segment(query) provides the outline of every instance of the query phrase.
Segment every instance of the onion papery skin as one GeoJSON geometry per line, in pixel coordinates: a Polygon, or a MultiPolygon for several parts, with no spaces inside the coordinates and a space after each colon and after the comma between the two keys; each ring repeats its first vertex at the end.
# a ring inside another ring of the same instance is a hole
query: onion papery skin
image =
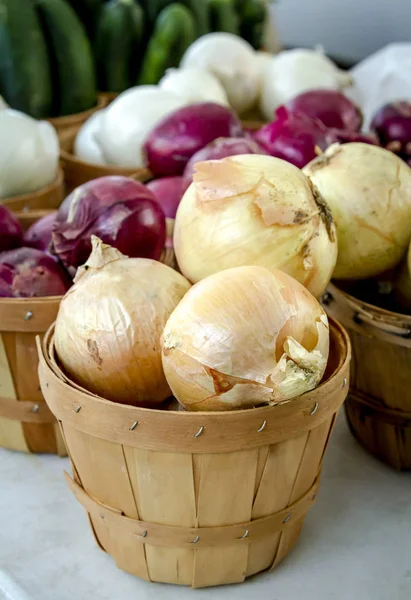
{"type": "Polygon", "coordinates": [[[52,238],[52,231],[56,218],[57,212],[53,212],[36,221],[24,234],[24,245],[29,247],[36,248],[44,252],[48,252],[49,250],[52,238]]]}
{"type": "Polygon", "coordinates": [[[55,329],[55,345],[58,356],[64,370],[74,382],[91,392],[115,402],[145,407],[156,406],[169,397],[171,393],[162,369],[160,338],[167,319],[190,286],[183,276],[167,266],[152,260],[142,258],[128,259],[115,249],[103,244],[97,238],[93,238],[93,251],[85,267],[79,269],[73,287],[61,302],[55,329]]]}
{"type": "Polygon", "coordinates": [[[360,109],[349,99],[341,92],[333,90],[321,89],[316,90],[310,90],[298,95],[286,103],[285,107],[291,112],[295,112],[302,113],[310,117],[318,119],[328,128],[345,129],[358,132],[361,128],[363,119],[360,109]]]}
{"type": "Polygon", "coordinates": [[[162,340],[164,371],[174,395],[188,411],[223,411],[247,408],[288,401],[317,386],[322,377],[327,363],[329,348],[329,331],[327,317],[316,299],[299,283],[280,271],[251,266],[230,269],[213,275],[196,284],[186,295],[171,315],[165,327],[162,340]]]}
{"type": "Polygon", "coordinates": [[[220,160],[197,163],[193,182],[184,195],[177,211],[174,234],[174,248],[181,272],[193,283],[219,271],[237,266],[255,265],[279,269],[289,274],[309,289],[314,296],[319,297],[327,286],[335,265],[337,253],[337,243],[331,214],[319,195],[301,171],[286,161],[263,155],[239,155],[220,160]]]}
{"type": "Polygon", "coordinates": [[[395,266],[399,262],[406,251],[411,235],[411,170],[404,162],[392,153],[380,147],[361,143],[349,143],[342,145],[334,144],[321,156],[305,167],[303,171],[310,179],[330,207],[337,227],[338,245],[338,258],[333,277],[340,279],[363,279],[375,276],[395,266]]]}

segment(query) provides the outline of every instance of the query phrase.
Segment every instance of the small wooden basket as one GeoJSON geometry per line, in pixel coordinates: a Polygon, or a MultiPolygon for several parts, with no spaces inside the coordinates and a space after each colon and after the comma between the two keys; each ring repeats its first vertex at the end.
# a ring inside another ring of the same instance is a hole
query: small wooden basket
{"type": "Polygon", "coordinates": [[[77,157],[73,154],[73,145],[79,129],[72,129],[61,135],[60,142],[60,163],[64,172],[67,191],[68,194],[77,187],[87,182],[100,177],[112,175],[117,175],[131,177],[140,181],[144,182],[152,179],[152,173],[147,169],[126,168],[114,166],[99,165],[85,162],[77,157]]]}
{"type": "Polygon", "coordinates": [[[316,389],[292,401],[278,406],[221,413],[205,413],[144,409],[110,402],[89,393],[70,382],[60,369],[54,351],[52,327],[38,348],[40,357],[39,376],[45,398],[60,424],[72,464],[74,480],[67,476],[70,487],[87,512],[98,545],[113,557],[120,568],[149,581],[204,587],[241,582],[247,577],[276,566],[290,551],[296,542],[306,514],[317,494],[322,461],[338,411],[347,393],[350,355],[349,339],[341,326],[331,321],[331,354],[324,382],[316,389]]]}
{"type": "Polygon", "coordinates": [[[13,211],[24,211],[42,209],[57,209],[60,205],[64,197],[64,178],[62,170],[59,169],[56,179],[50,184],[41,189],[36,192],[8,198],[0,200],[0,203],[3,204],[13,211]]]}
{"type": "MultiPolygon", "coordinates": [[[[55,453],[62,457],[67,455],[59,428],[41,393],[38,377],[38,360],[35,342],[36,335],[42,335],[56,318],[60,297],[53,298],[24,299],[0,298],[0,447],[26,452],[47,453],[55,453]]],[[[30,211],[16,214],[24,231],[40,218],[52,211],[30,211]]]]}
{"type": "Polygon", "coordinates": [[[351,367],[351,387],[345,407],[348,423],[353,434],[363,447],[375,456],[398,470],[411,470],[411,316],[394,313],[363,302],[351,296],[334,285],[330,285],[328,293],[323,297],[323,303],[328,313],[334,318],[338,318],[349,331],[353,349],[353,359],[351,367]]]}
{"type": "Polygon", "coordinates": [[[58,117],[55,117],[47,119],[55,128],[60,139],[63,135],[72,130],[77,132],[84,123],[88,119],[97,111],[106,107],[108,103],[107,98],[103,95],[99,95],[97,105],[91,109],[76,114],[58,117]]]}

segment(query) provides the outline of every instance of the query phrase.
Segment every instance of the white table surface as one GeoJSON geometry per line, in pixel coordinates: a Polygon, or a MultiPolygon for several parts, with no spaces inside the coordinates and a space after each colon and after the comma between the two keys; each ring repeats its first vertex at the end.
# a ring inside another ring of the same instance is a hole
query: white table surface
{"type": "Polygon", "coordinates": [[[294,551],[274,572],[254,577],[239,585],[199,590],[192,590],[175,586],[147,583],[118,570],[112,560],[95,546],[83,508],[74,500],[62,477],[63,468],[69,469],[67,460],[51,456],[26,455],[0,450],[0,600],[183,600],[195,598],[213,600],[411,600],[411,474],[396,473],[366,454],[351,436],[341,414],[326,457],[321,490],[317,503],[308,515],[300,540],[294,551]]]}

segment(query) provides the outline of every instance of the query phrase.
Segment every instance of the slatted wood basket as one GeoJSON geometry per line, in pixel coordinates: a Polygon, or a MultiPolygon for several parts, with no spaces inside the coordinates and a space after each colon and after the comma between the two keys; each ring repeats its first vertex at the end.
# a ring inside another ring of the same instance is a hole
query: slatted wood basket
{"type": "Polygon", "coordinates": [[[152,176],[151,172],[147,169],[125,168],[121,167],[100,165],[86,162],[75,156],[73,152],[73,145],[79,129],[71,129],[62,134],[60,140],[60,163],[64,172],[67,194],[80,185],[97,178],[110,175],[117,175],[131,177],[143,182],[150,180],[152,176]]]}
{"type": "MultiPolygon", "coordinates": [[[[59,428],[53,415],[44,401],[38,378],[38,360],[35,342],[35,336],[44,334],[56,317],[60,298],[22,299],[0,298],[0,447],[26,452],[55,453],[61,456],[66,456],[64,444],[59,428]]],[[[51,212],[43,210],[16,213],[24,231],[40,218],[51,212]]]]}
{"type": "Polygon", "coordinates": [[[59,207],[64,197],[64,178],[62,170],[60,168],[56,178],[52,183],[37,191],[27,194],[7,198],[0,200],[0,203],[4,204],[8,208],[13,211],[44,210],[55,209],[59,207]]]}
{"type": "Polygon", "coordinates": [[[241,582],[247,577],[276,566],[290,551],[296,542],[306,514],[317,494],[322,461],[338,410],[346,397],[350,355],[349,337],[337,322],[331,322],[331,356],[324,381],[317,389],[290,402],[278,406],[222,413],[199,413],[145,409],[113,403],[86,392],[68,380],[61,370],[54,352],[52,327],[38,348],[40,357],[39,375],[45,398],[60,424],[71,460],[74,478],[67,477],[70,487],[87,512],[97,543],[114,558],[119,568],[150,581],[202,587],[241,582]]]}
{"type": "Polygon", "coordinates": [[[343,291],[335,285],[331,285],[328,292],[323,299],[323,303],[328,313],[334,318],[338,318],[349,331],[353,349],[353,360],[351,364],[351,386],[345,408],[346,414],[351,431],[358,441],[373,455],[399,470],[411,470],[411,316],[394,313],[363,302],[343,291]]]}

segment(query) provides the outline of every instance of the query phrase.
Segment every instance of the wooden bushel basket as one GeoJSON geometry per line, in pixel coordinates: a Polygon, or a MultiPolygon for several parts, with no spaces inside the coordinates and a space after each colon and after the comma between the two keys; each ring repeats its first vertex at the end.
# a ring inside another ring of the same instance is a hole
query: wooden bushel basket
{"type": "Polygon", "coordinates": [[[60,142],[60,163],[64,172],[67,191],[69,193],[78,186],[100,177],[112,175],[117,175],[131,177],[143,182],[150,180],[152,176],[151,172],[147,169],[125,168],[121,167],[88,163],[75,156],[73,152],[73,145],[79,129],[73,129],[67,131],[61,135],[60,142]]]}
{"type": "Polygon", "coordinates": [[[11,197],[0,200],[0,203],[3,204],[12,211],[23,211],[45,209],[57,209],[60,205],[64,197],[64,179],[62,170],[59,169],[56,179],[50,184],[39,190],[38,191],[18,196],[11,197]]]}
{"type": "Polygon", "coordinates": [[[348,390],[350,349],[348,336],[339,324],[331,322],[331,354],[324,381],[317,389],[289,402],[277,406],[220,413],[194,413],[182,411],[152,410],[117,404],[88,393],[69,381],[60,369],[54,351],[52,327],[38,346],[40,358],[39,377],[45,398],[60,424],[72,464],[74,479],[67,477],[70,487],[87,512],[98,544],[114,558],[119,568],[149,581],[202,587],[241,582],[247,577],[276,566],[290,551],[296,542],[306,514],[317,494],[322,461],[337,414],[348,390]]]}
{"type": "Polygon", "coordinates": [[[69,131],[73,130],[77,132],[84,123],[88,119],[97,111],[103,109],[108,104],[107,98],[103,95],[99,95],[96,106],[86,111],[67,116],[55,117],[47,119],[55,128],[60,139],[65,134],[69,131]]]}
{"type": "MultiPolygon", "coordinates": [[[[61,297],[26,299],[0,298],[0,447],[27,452],[46,453],[54,453],[65,457],[66,452],[59,428],[41,393],[38,378],[38,360],[35,342],[36,336],[45,332],[56,317],[61,297]]],[[[30,211],[26,213],[16,214],[24,230],[40,218],[51,211],[30,211]]]]}
{"type": "Polygon", "coordinates": [[[334,285],[330,285],[329,290],[323,299],[323,303],[329,315],[338,319],[349,330],[353,351],[353,359],[351,365],[351,386],[345,406],[346,415],[352,433],[362,446],[375,456],[398,470],[411,470],[411,316],[394,313],[363,302],[351,296],[334,285]]]}

